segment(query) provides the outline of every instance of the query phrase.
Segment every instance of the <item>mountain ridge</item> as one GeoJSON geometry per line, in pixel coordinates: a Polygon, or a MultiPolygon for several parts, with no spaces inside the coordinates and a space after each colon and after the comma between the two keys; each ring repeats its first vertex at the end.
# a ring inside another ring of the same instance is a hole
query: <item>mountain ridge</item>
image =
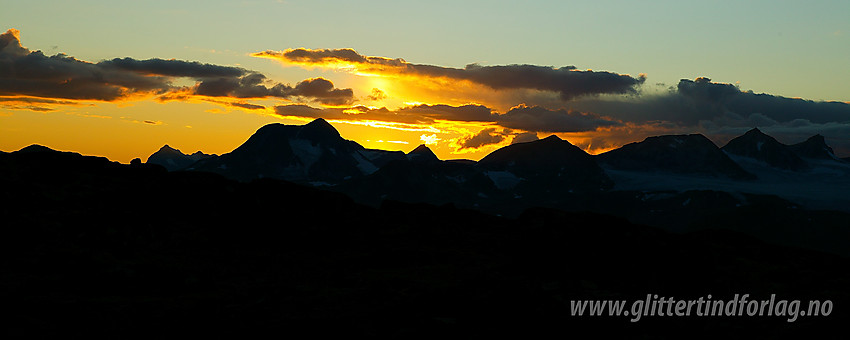
{"type": "Polygon", "coordinates": [[[750,158],[767,163],[771,166],[778,168],[795,171],[801,171],[807,169],[808,165],[801,158],[791,151],[787,145],[781,143],[774,138],[765,134],[757,128],[753,128],[741,136],[734,138],[721,148],[724,151],[736,155],[750,158]]]}
{"type": "Polygon", "coordinates": [[[327,121],[318,119],[304,125],[269,124],[260,128],[244,143],[228,154],[201,160],[186,168],[191,171],[211,171],[242,182],[268,177],[321,187],[341,192],[376,206],[385,199],[455,205],[494,212],[509,210],[514,214],[527,205],[544,205],[578,210],[611,211],[604,202],[582,196],[611,192],[643,192],[623,201],[622,208],[636,204],[634,198],[672,190],[681,196],[693,189],[726,192],[732,195],[721,200],[724,206],[747,203],[740,194],[776,195],[807,208],[840,209],[840,193],[850,172],[846,162],[834,159],[799,157],[793,152],[829,151],[824,139],[814,136],[792,148],[785,145],[755,128],[720,148],[701,134],[654,136],[599,155],[591,155],[555,135],[534,141],[518,143],[495,150],[478,161],[441,160],[424,144],[407,152],[367,149],[353,141],[345,140],[327,121]],[[774,158],[799,160],[790,164],[766,162],[774,158]]]}
{"type": "Polygon", "coordinates": [[[166,143],[163,147],[148,157],[148,159],[144,162],[150,164],[155,164],[163,166],[170,171],[181,170],[202,159],[217,157],[215,154],[206,154],[200,151],[197,151],[192,154],[185,154],[178,149],[171,147],[166,143]]]}
{"type": "MultiPolygon", "coordinates": [[[[13,313],[6,318],[5,334],[54,337],[77,333],[91,335],[186,333],[195,335],[285,332],[291,335],[342,337],[494,337],[541,338],[564,333],[621,338],[678,336],[701,326],[709,337],[742,332],[742,324],[768,338],[829,338],[846,329],[848,290],[849,258],[761,241],[743,233],[715,228],[733,222],[776,235],[788,231],[782,221],[812,224],[800,226],[800,236],[847,228],[814,230],[828,215],[783,207],[784,203],[768,199],[750,206],[713,211],[708,228],[673,233],[608,215],[535,207],[511,219],[448,205],[417,204],[386,200],[377,207],[362,205],[342,194],[269,178],[240,182],[207,171],[169,171],[155,164],[122,164],[100,157],[48,152],[0,153],[0,182],[4,223],[0,261],[0,297],[13,313]],[[628,317],[583,317],[570,315],[569,301],[604,299],[637,301],[656,291],[659,295],[695,298],[709,294],[725,300],[745,291],[754,300],[771,298],[830,300],[837,307],[829,317],[802,317],[792,324],[785,315],[742,320],[728,317],[653,319],[630,322],[628,317]]],[[[847,235],[833,235],[830,240],[846,246],[847,235]]],[[[667,196],[669,205],[683,207],[678,197],[667,196]]],[[[692,204],[712,193],[693,193],[692,204]]]]}
{"type": "Polygon", "coordinates": [[[669,135],[649,137],[640,142],[630,143],[618,148],[596,156],[603,163],[616,169],[623,170],[648,171],[668,171],[673,173],[696,174],[702,174],[710,176],[724,176],[735,179],[756,179],[754,175],[747,172],[732,160],[719,148],[702,134],[692,134],[688,135],[669,135]]]}

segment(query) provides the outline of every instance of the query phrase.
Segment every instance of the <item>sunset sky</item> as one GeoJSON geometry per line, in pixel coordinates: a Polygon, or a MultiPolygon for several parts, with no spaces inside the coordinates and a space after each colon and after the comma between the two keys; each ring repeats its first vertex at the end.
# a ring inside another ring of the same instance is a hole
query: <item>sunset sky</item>
{"type": "Polygon", "coordinates": [[[147,157],[166,143],[188,154],[197,151],[220,154],[233,150],[262,125],[274,122],[299,125],[319,117],[329,120],[344,136],[369,148],[409,151],[425,142],[443,159],[478,159],[501,146],[555,134],[594,154],[654,135],[703,133],[720,146],[755,126],[789,145],[820,133],[842,158],[850,154],[850,1],[833,1],[403,1],[297,1],[7,1],[0,13],[0,151],[13,151],[34,143],[123,162],[147,157]]]}

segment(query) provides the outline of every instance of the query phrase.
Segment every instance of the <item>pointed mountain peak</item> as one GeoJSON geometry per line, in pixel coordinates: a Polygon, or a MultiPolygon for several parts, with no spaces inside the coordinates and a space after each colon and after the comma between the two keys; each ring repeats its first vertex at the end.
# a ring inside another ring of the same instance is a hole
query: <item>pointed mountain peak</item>
{"type": "Polygon", "coordinates": [[[431,151],[431,148],[424,144],[419,144],[416,148],[407,153],[409,155],[413,155],[417,154],[422,155],[433,155],[435,151],[431,151]]]}
{"type": "Polygon", "coordinates": [[[757,142],[761,143],[765,142],[775,144],[785,145],[780,142],[773,137],[765,133],[757,128],[753,128],[742,135],[732,140],[750,141],[749,143],[757,142]]]}
{"type": "Polygon", "coordinates": [[[745,135],[765,135],[761,130],[756,127],[754,127],[754,128],[746,132],[745,135]]]}
{"type": "Polygon", "coordinates": [[[764,162],[773,167],[791,170],[801,170],[807,168],[807,164],[792,150],[793,148],[778,141],[773,137],[763,133],[755,128],[742,135],[731,140],[721,149],[727,153],[755,159],[764,162]]]}
{"type": "Polygon", "coordinates": [[[429,161],[439,161],[438,157],[433,153],[433,151],[424,144],[421,144],[407,154],[407,158],[410,160],[415,160],[420,161],[418,160],[429,161]]]}
{"type": "Polygon", "coordinates": [[[297,136],[298,137],[311,140],[324,140],[341,138],[339,133],[332,125],[322,118],[318,118],[307,124],[302,126],[297,136]]]}
{"type": "Polygon", "coordinates": [[[417,153],[424,153],[422,152],[428,153],[432,153],[432,151],[424,144],[420,144],[420,145],[408,153],[408,154],[417,153]]]}
{"type": "Polygon", "coordinates": [[[180,150],[169,146],[170,145],[166,144],[156,152],[161,153],[179,154],[183,154],[180,150]]]}
{"type": "Polygon", "coordinates": [[[335,130],[332,125],[322,118],[317,118],[307,124],[305,124],[305,128],[307,126],[320,126],[324,128],[334,129],[335,130]]]}
{"type": "Polygon", "coordinates": [[[550,141],[562,141],[562,139],[558,137],[559,136],[553,134],[553,135],[548,136],[541,140],[550,141]]]}

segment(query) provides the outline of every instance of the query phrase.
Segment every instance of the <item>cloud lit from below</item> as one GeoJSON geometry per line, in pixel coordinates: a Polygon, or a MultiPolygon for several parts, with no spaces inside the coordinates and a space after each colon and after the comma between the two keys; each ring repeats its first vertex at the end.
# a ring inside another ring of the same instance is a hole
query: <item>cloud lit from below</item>
{"type": "Polygon", "coordinates": [[[402,76],[420,78],[437,78],[452,81],[467,81],[498,90],[527,89],[557,93],[561,99],[568,100],[581,96],[603,94],[621,94],[636,93],[636,87],[645,81],[644,74],[637,77],[605,71],[579,70],[573,66],[557,68],[548,66],[528,65],[508,65],[484,66],[477,64],[470,64],[463,68],[455,68],[430,65],[409,63],[400,58],[393,59],[382,57],[364,56],[351,49],[309,49],[300,48],[281,51],[266,51],[253,53],[252,56],[277,60],[287,64],[310,68],[316,67],[353,72],[362,75],[393,76],[402,76]]]}
{"type": "MultiPolygon", "coordinates": [[[[0,96],[7,97],[40,98],[53,101],[41,104],[65,104],[71,101],[116,101],[149,98],[158,96],[166,100],[186,100],[194,96],[240,98],[277,98],[285,100],[297,100],[312,101],[329,105],[344,105],[355,101],[352,89],[336,89],[332,82],[323,78],[306,79],[293,86],[271,82],[263,74],[237,67],[206,64],[198,62],[156,58],[144,60],[129,58],[118,58],[94,63],[81,60],[62,54],[48,56],[40,51],[32,51],[22,46],[19,31],[12,29],[0,35],[0,96]],[[197,83],[190,87],[173,85],[175,81],[182,78],[192,79],[197,83]]],[[[38,110],[46,110],[43,106],[34,106],[38,110]]]]}

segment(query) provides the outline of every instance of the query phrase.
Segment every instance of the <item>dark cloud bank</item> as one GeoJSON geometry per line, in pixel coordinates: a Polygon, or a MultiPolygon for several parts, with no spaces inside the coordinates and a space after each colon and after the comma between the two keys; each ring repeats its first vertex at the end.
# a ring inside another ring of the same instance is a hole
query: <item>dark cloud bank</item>
{"type": "Polygon", "coordinates": [[[496,123],[505,128],[530,131],[555,133],[566,132],[580,132],[593,131],[600,127],[621,125],[620,123],[591,114],[569,111],[564,109],[554,110],[536,106],[529,107],[522,105],[512,108],[504,114],[500,114],[485,106],[475,105],[452,106],[443,104],[433,105],[419,105],[401,108],[396,110],[389,110],[385,108],[373,109],[357,105],[353,110],[348,110],[332,108],[328,109],[319,109],[299,104],[275,106],[276,113],[285,116],[297,116],[314,118],[339,119],[355,119],[376,120],[415,124],[424,124],[431,123],[437,120],[488,122],[496,123]]]}
{"type": "Polygon", "coordinates": [[[850,104],[839,102],[822,102],[743,91],[732,84],[712,82],[709,78],[698,78],[694,80],[683,79],[668,93],[621,98],[581,98],[570,103],[571,107],[577,110],[592,112],[618,121],[639,124],[662,124],[682,132],[697,132],[705,134],[718,143],[722,144],[756,126],[786,143],[798,143],[815,134],[824,135],[839,155],[850,155],[850,104]]]}
{"type": "Polygon", "coordinates": [[[92,63],[61,54],[49,56],[40,51],[31,51],[21,45],[18,31],[10,30],[0,35],[0,96],[25,96],[73,100],[89,100],[112,101],[136,95],[164,95],[165,99],[191,95],[216,97],[257,98],[274,97],[286,99],[302,98],[319,102],[323,104],[342,105],[352,103],[354,98],[352,89],[338,89],[328,80],[321,78],[307,79],[293,86],[277,83],[272,85],[263,74],[241,68],[178,60],[153,59],[143,60],[120,58],[92,63]],[[190,78],[198,81],[197,85],[191,88],[176,87],[172,83],[173,78],[190,78]]]}
{"type": "Polygon", "coordinates": [[[400,59],[364,56],[351,49],[325,49],[313,50],[300,48],[283,51],[266,51],[253,54],[255,56],[273,58],[295,63],[320,65],[341,63],[354,64],[357,68],[367,72],[394,74],[403,74],[428,77],[435,77],[469,81],[497,89],[530,89],[558,93],[561,98],[566,100],[581,96],[597,94],[619,94],[636,93],[635,87],[643,83],[646,78],[642,75],[636,78],[628,75],[602,71],[580,70],[573,66],[569,66],[558,68],[534,65],[517,65],[483,66],[471,63],[462,69],[421,64],[413,64],[400,59]]]}

